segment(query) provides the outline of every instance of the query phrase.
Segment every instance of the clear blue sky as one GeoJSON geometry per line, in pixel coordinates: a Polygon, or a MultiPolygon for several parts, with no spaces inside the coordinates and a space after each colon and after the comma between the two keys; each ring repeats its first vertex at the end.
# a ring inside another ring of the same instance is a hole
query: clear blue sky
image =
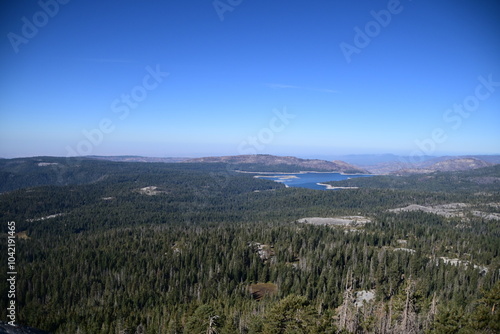
{"type": "Polygon", "coordinates": [[[227,0],[215,1],[125,0],[118,1],[46,0],[32,2],[9,0],[2,2],[0,13],[0,157],[47,155],[61,156],[86,154],[105,155],[198,156],[258,153],[304,156],[362,153],[500,154],[500,5],[497,0],[417,0],[385,1],[319,0],[311,1],[227,0]],[[452,108],[465,103],[470,111],[452,108]]]}

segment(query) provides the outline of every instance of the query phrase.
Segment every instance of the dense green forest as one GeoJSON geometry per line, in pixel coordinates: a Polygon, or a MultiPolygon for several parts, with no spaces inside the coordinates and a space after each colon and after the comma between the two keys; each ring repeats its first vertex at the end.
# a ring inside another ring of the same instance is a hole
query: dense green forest
{"type": "MultiPolygon", "coordinates": [[[[282,184],[235,172],[240,166],[217,164],[122,163],[87,159],[33,158],[0,161],[0,219],[2,223],[1,252],[7,254],[7,222],[16,221],[17,313],[19,323],[56,333],[388,333],[498,333],[500,329],[500,225],[497,216],[500,206],[499,167],[495,166],[469,172],[432,174],[406,177],[384,176],[354,179],[332,183],[360,187],[356,189],[333,191],[285,188],[282,184]],[[296,222],[301,218],[365,216],[371,223],[334,226],[314,225],[296,222]],[[450,204],[454,209],[443,214],[418,210],[390,210],[409,206],[442,207],[450,204]]],[[[0,272],[1,320],[6,321],[7,290],[6,269],[0,272]]]]}

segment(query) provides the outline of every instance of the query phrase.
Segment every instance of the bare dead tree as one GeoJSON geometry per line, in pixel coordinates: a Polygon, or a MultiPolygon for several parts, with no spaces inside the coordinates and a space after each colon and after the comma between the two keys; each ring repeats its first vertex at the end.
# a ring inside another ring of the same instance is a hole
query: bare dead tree
{"type": "Polygon", "coordinates": [[[413,281],[412,283],[411,278],[408,281],[407,286],[405,290],[406,296],[404,307],[402,315],[401,328],[402,332],[410,334],[416,334],[418,331],[417,317],[413,295],[415,291],[415,285],[413,281]]]}
{"type": "Polygon", "coordinates": [[[343,296],[343,302],[340,308],[339,329],[341,330],[345,329],[351,332],[355,331],[357,327],[357,314],[353,310],[354,305],[353,302],[353,282],[352,271],[349,267],[346,277],[345,288],[343,296]]]}
{"type": "Polygon", "coordinates": [[[215,315],[213,316],[209,316],[209,323],[207,329],[206,334],[218,334],[218,331],[216,330],[217,322],[219,316],[215,315]]]}

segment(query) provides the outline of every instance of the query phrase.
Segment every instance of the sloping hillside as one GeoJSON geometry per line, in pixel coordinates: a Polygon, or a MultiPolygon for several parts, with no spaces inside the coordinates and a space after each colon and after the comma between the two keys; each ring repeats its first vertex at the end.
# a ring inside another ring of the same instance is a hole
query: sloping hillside
{"type": "Polygon", "coordinates": [[[324,171],[350,173],[358,173],[369,174],[369,172],[361,168],[342,161],[330,161],[315,159],[304,159],[288,156],[263,155],[246,155],[198,158],[185,161],[187,163],[223,163],[239,165],[241,169],[249,171],[281,171],[285,172],[302,171],[324,171]]]}
{"type": "Polygon", "coordinates": [[[438,162],[431,166],[431,169],[438,171],[462,171],[469,170],[486,167],[491,166],[491,164],[485,161],[475,158],[458,158],[456,159],[452,159],[438,162]]]}
{"type": "Polygon", "coordinates": [[[474,169],[458,171],[442,171],[430,172],[425,174],[413,173],[409,173],[406,175],[381,175],[368,178],[353,178],[348,180],[327,182],[327,184],[337,187],[349,187],[410,190],[414,191],[465,192],[473,193],[476,192],[498,192],[500,181],[500,164],[486,167],[474,169]]]}
{"type": "Polygon", "coordinates": [[[432,164],[419,166],[414,168],[406,168],[395,171],[393,174],[401,175],[410,174],[419,174],[432,173],[438,171],[444,172],[461,171],[466,171],[492,166],[492,164],[480,159],[471,157],[458,157],[460,158],[455,158],[443,160],[436,162],[432,164]]]}

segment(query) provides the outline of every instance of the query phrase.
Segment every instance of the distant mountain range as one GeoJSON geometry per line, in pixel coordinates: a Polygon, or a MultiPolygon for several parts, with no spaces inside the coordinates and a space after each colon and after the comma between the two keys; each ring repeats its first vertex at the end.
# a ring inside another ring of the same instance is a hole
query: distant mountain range
{"type": "Polygon", "coordinates": [[[153,162],[172,163],[181,162],[189,159],[190,158],[174,157],[166,157],[162,158],[158,157],[152,157],[132,156],[87,156],[87,158],[112,161],[119,162],[153,162]]]}
{"type": "Polygon", "coordinates": [[[289,156],[279,156],[263,154],[259,154],[257,155],[241,155],[233,156],[209,157],[190,159],[183,162],[188,163],[223,163],[241,165],[242,170],[247,170],[245,167],[252,165],[275,166],[275,167],[286,166],[296,167],[303,171],[317,171],[349,173],[370,174],[367,170],[343,161],[329,161],[317,159],[305,159],[289,156]]]}
{"type": "Polygon", "coordinates": [[[496,164],[500,164],[500,155],[481,155],[459,156],[422,156],[414,158],[406,156],[401,156],[390,154],[364,154],[360,155],[348,155],[336,157],[344,161],[361,167],[375,174],[397,174],[428,173],[438,171],[455,171],[470,170],[490,166],[496,164]]]}
{"type": "Polygon", "coordinates": [[[431,164],[439,161],[460,158],[476,158],[494,164],[500,164],[500,155],[471,155],[449,156],[433,156],[425,155],[413,157],[402,155],[397,155],[388,153],[386,154],[352,154],[346,155],[328,156],[333,160],[340,160],[345,161],[348,163],[364,167],[369,166],[373,166],[386,163],[396,163],[394,162],[406,163],[410,162],[418,164],[431,164]]]}
{"type": "Polygon", "coordinates": [[[91,156],[71,158],[39,157],[8,159],[0,159],[0,181],[9,181],[9,174],[23,174],[29,166],[52,166],[52,169],[66,170],[65,165],[71,166],[79,160],[104,160],[116,162],[157,163],[224,163],[229,165],[232,170],[255,172],[291,172],[308,171],[337,172],[349,174],[384,174],[401,175],[431,173],[438,171],[465,171],[500,164],[500,155],[448,156],[437,157],[425,156],[413,160],[409,157],[386,154],[347,155],[336,157],[341,159],[331,161],[320,159],[306,159],[289,156],[280,156],[264,154],[251,155],[217,156],[197,158],[165,157],[119,156],[91,156]]]}
{"type": "Polygon", "coordinates": [[[438,171],[444,172],[453,171],[465,171],[480,168],[492,166],[494,164],[475,158],[454,158],[440,161],[430,164],[425,164],[418,168],[405,168],[394,171],[390,174],[404,175],[405,174],[417,174],[430,173],[438,171]]]}
{"type": "Polygon", "coordinates": [[[439,171],[462,171],[485,167],[500,163],[500,155],[445,156],[438,157],[434,156],[422,156],[415,158],[390,154],[367,154],[338,156],[336,160],[330,161],[322,159],[304,159],[291,156],[280,156],[263,154],[255,155],[216,156],[197,158],[162,158],[131,156],[93,156],[88,158],[125,162],[153,162],[176,163],[180,162],[189,163],[224,163],[245,166],[240,166],[242,170],[255,171],[258,166],[268,166],[264,171],[281,171],[285,172],[298,171],[324,171],[348,173],[375,174],[388,174],[401,175],[429,173],[439,171]]]}

